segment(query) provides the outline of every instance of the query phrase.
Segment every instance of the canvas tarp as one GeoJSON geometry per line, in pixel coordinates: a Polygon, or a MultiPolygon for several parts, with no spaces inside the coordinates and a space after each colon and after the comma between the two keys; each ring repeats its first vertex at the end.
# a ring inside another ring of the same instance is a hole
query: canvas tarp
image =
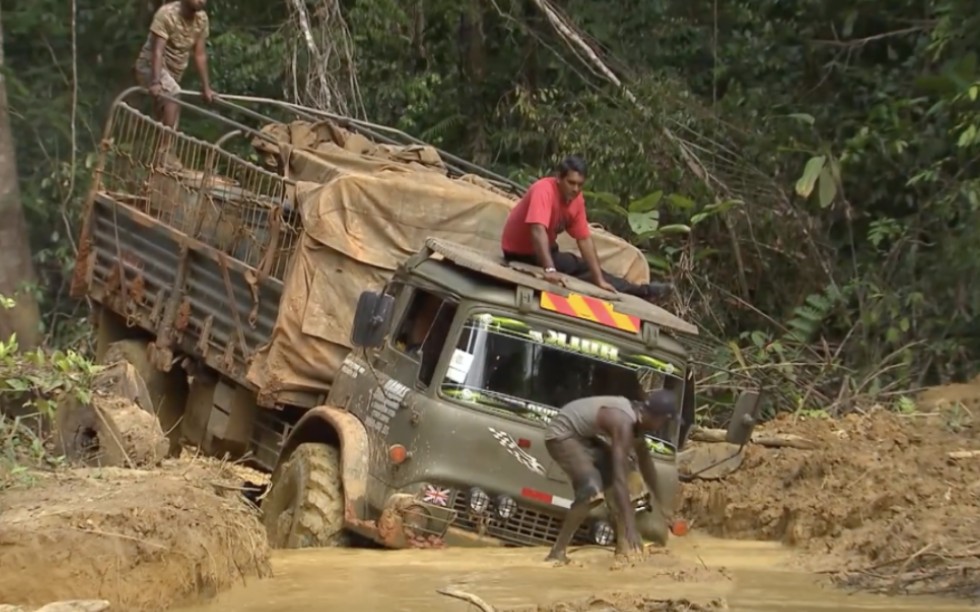
{"type": "MultiPolygon", "coordinates": [[[[295,135],[282,153],[266,143],[256,144],[259,150],[281,160],[288,157],[291,177],[297,180],[295,199],[304,227],[284,282],[284,293],[271,340],[254,357],[247,377],[265,393],[296,392],[326,393],[349,348],[350,329],[359,292],[381,288],[400,262],[420,249],[428,237],[447,239],[492,253],[499,253],[500,233],[504,220],[516,201],[476,177],[449,178],[434,149],[409,151],[394,148],[350,151],[331,139],[318,142],[308,136],[317,132],[308,126],[301,132],[307,136],[297,148],[295,135]]],[[[649,270],[642,253],[626,241],[595,227],[593,236],[604,269],[635,282],[649,282],[649,270]]],[[[563,234],[559,239],[560,248],[576,251],[575,241],[563,234]]]]}

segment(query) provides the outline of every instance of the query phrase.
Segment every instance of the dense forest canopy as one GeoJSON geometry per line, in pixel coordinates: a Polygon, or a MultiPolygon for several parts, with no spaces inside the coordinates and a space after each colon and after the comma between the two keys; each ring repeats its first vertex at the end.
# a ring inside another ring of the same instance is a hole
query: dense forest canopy
{"type": "MultiPolygon", "coordinates": [[[[704,369],[706,389],[725,389],[734,372],[777,387],[782,409],[845,408],[860,396],[897,399],[907,388],[972,375],[980,352],[980,285],[972,282],[980,270],[980,149],[979,4],[965,0],[808,0],[786,1],[647,0],[212,0],[209,50],[213,87],[218,92],[285,98],[394,126],[524,182],[550,170],[563,154],[581,152],[591,161],[588,201],[593,218],[643,247],[656,274],[670,277],[680,286],[678,312],[698,322],[712,342],[698,357],[722,370],[704,369]]],[[[2,25],[7,97],[47,336],[51,342],[74,343],[85,340],[84,305],[69,302],[64,290],[65,273],[71,266],[75,227],[102,121],[113,97],[133,83],[133,65],[157,4],[149,0],[2,0],[2,25]]],[[[183,85],[197,88],[193,67],[183,85]]]]}

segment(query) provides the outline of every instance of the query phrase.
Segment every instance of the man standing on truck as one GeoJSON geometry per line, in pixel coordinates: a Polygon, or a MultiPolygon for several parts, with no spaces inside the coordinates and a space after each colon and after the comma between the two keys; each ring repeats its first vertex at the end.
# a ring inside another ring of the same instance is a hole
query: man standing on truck
{"type": "MultiPolygon", "coordinates": [[[[140,52],[135,67],[137,79],[140,85],[146,88],[155,99],[154,107],[156,118],[170,128],[176,127],[180,107],[173,101],[160,99],[162,93],[176,98],[180,91],[180,81],[188,65],[192,50],[196,67],[201,79],[203,100],[209,103],[213,100],[214,94],[210,87],[207,60],[206,42],[209,35],[209,18],[205,10],[206,0],[175,0],[161,6],[154,15],[147,38],[140,52]]],[[[169,139],[165,137],[158,154],[165,155],[169,144],[169,139]]]]}
{"type": "Polygon", "coordinates": [[[550,456],[570,478],[574,492],[574,499],[557,538],[546,560],[567,561],[566,548],[593,506],[604,497],[616,532],[616,556],[631,555],[643,551],[643,543],[636,525],[634,510],[630,502],[627,478],[630,468],[630,454],[635,451],[640,472],[649,491],[654,493],[656,472],[643,434],[660,431],[669,421],[677,416],[678,406],[675,392],[665,389],[658,389],[649,394],[645,401],[633,401],[621,396],[596,396],[580,398],[567,404],[552,418],[545,435],[545,445],[550,456]]]}
{"type": "Polygon", "coordinates": [[[672,290],[671,284],[653,283],[637,285],[603,271],[591,235],[582,190],[587,174],[586,162],[578,156],[569,156],[560,163],[557,177],[544,177],[533,183],[519,202],[510,212],[504,226],[501,243],[505,260],[540,265],[545,271],[545,279],[556,284],[561,282],[561,273],[589,281],[608,291],[617,291],[654,301],[666,297],[672,290]],[[577,240],[581,258],[571,253],[562,252],[558,249],[557,236],[564,231],[577,240]]]}

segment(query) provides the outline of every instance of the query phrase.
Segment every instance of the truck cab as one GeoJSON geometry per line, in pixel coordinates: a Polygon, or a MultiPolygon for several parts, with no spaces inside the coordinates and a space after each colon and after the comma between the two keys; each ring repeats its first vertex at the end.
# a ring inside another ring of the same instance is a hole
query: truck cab
{"type": "MultiPolygon", "coordinates": [[[[694,385],[680,335],[697,331],[692,325],[636,298],[610,294],[576,279],[565,279],[572,290],[552,286],[525,270],[514,269],[496,258],[453,243],[434,239],[400,268],[380,292],[363,292],[356,311],[351,341],[355,348],[347,356],[325,402],[365,424],[367,459],[360,520],[346,520],[346,529],[392,546],[463,545],[548,545],[554,541],[572,501],[571,483],[544,448],[546,423],[569,401],[592,395],[622,395],[639,401],[656,388],[670,388],[678,394],[677,416],[661,431],[646,437],[657,472],[656,489],[648,497],[637,476],[631,488],[642,533],[648,540],[665,544],[678,485],[677,456],[694,421],[694,385]]],[[[279,523],[273,510],[303,507],[304,501],[277,486],[280,473],[275,475],[265,512],[272,542],[302,541],[305,546],[330,545],[297,522],[279,523]]],[[[598,507],[575,535],[574,542],[610,545],[615,535],[604,507],[598,507]]],[[[750,431],[732,432],[745,438],[750,431]]]]}

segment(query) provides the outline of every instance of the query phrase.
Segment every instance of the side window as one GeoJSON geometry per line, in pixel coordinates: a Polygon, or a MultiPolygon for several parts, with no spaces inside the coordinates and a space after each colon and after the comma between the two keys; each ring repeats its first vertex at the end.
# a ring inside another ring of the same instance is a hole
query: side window
{"type": "Polygon", "coordinates": [[[395,349],[419,361],[420,365],[418,380],[427,387],[431,384],[435,369],[449,333],[451,325],[457,310],[456,303],[435,293],[421,289],[415,289],[409,303],[393,337],[395,349]]]}

